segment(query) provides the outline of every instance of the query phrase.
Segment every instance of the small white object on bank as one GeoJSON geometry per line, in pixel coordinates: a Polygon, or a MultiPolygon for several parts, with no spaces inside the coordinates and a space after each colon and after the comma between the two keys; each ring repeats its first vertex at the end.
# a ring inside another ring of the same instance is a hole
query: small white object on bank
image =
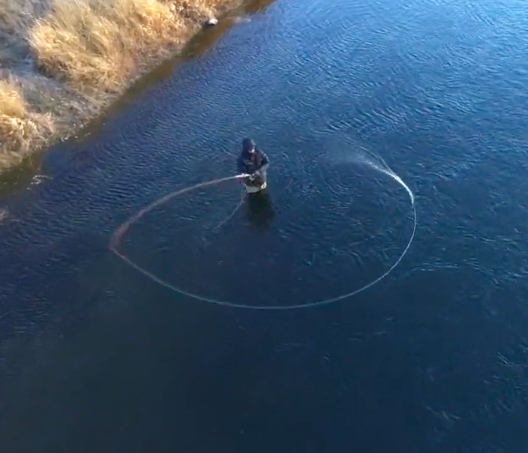
{"type": "Polygon", "coordinates": [[[215,17],[211,17],[206,21],[206,25],[209,26],[214,26],[218,24],[218,19],[215,17]]]}

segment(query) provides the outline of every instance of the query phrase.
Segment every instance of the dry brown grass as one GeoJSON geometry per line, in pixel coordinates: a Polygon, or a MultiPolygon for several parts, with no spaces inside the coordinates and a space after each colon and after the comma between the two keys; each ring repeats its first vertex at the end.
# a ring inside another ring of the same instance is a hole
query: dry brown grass
{"type": "Polygon", "coordinates": [[[51,114],[47,113],[40,113],[29,110],[21,91],[20,86],[12,80],[0,80],[0,168],[9,166],[20,163],[31,151],[33,146],[37,146],[42,145],[45,141],[45,137],[53,131],[53,120],[51,114]]]}
{"type": "Polygon", "coordinates": [[[77,90],[92,91],[119,92],[126,83],[137,73],[138,69],[166,55],[183,44],[198,22],[188,20],[187,16],[204,19],[213,12],[200,1],[180,2],[179,6],[158,0],[55,0],[52,14],[38,21],[31,31],[29,41],[40,67],[51,76],[64,80],[77,90]]]}
{"type": "Polygon", "coordinates": [[[0,170],[17,164],[34,151],[57,138],[68,135],[77,127],[98,114],[136,79],[151,67],[181,48],[206,19],[216,13],[219,8],[237,0],[0,0],[0,103],[0,170]]]}

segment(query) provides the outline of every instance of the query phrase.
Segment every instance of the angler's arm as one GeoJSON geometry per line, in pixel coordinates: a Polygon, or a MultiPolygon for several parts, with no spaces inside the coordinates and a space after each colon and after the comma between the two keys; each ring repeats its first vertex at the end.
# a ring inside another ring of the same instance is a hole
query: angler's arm
{"type": "Polygon", "coordinates": [[[268,168],[270,164],[268,156],[265,153],[261,152],[262,154],[262,161],[259,171],[266,171],[268,168]]]}
{"type": "Polygon", "coordinates": [[[237,160],[237,170],[238,174],[248,173],[247,172],[247,170],[242,158],[240,156],[237,160]]]}

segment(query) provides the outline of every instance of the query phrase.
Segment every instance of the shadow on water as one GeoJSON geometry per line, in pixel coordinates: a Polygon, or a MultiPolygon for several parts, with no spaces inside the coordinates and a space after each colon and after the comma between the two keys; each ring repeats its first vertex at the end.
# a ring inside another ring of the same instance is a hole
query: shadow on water
{"type": "Polygon", "coordinates": [[[261,193],[253,194],[248,195],[246,206],[246,215],[250,226],[255,229],[264,232],[269,231],[276,216],[276,212],[273,205],[269,192],[265,191],[261,193]]]}
{"type": "Polygon", "coordinates": [[[31,182],[34,176],[39,173],[42,167],[44,156],[40,154],[38,154],[29,159],[25,159],[20,165],[5,172],[0,176],[0,197],[6,196],[16,190],[20,190],[30,185],[31,182]]]}

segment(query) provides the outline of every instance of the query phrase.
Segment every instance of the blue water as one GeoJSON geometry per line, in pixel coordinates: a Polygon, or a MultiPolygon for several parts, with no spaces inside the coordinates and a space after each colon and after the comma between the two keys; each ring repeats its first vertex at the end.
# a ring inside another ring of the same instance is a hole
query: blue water
{"type": "Polygon", "coordinates": [[[521,1],[376,0],[282,0],[250,3],[195,41],[186,59],[169,62],[147,79],[88,136],[60,145],[46,155],[44,169],[51,179],[1,199],[12,217],[0,227],[0,447],[1,453],[166,452],[404,452],[409,453],[524,452],[528,443],[528,271],[526,147],[528,136],[528,10],[521,1]],[[240,199],[240,185],[228,183],[179,196],[142,218],[126,235],[122,249],[141,265],[184,290],[245,305],[275,307],[303,304],[357,290],[387,270],[403,251],[413,229],[413,213],[407,191],[392,178],[361,161],[386,162],[414,193],[418,221],[415,239],[399,266],[384,280],[355,297],[326,306],[292,311],[259,311],[218,306],[177,295],[140,274],[107,251],[113,229],[144,206],[177,188],[233,174],[241,137],[251,135],[270,157],[269,199],[246,203],[224,224],[240,199]]]}

